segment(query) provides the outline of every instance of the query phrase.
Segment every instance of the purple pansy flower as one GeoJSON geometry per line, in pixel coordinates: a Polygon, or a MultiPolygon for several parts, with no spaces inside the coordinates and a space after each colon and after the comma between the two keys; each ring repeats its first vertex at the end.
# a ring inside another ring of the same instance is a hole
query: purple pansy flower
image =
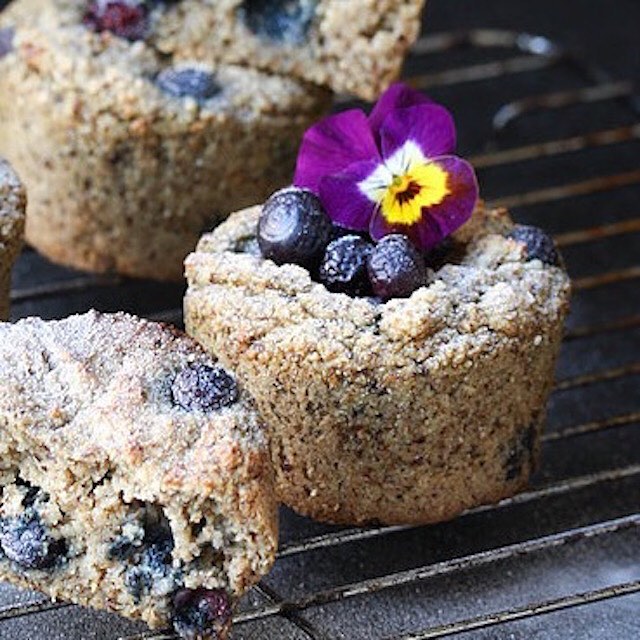
{"type": "Polygon", "coordinates": [[[468,162],[453,155],[456,143],[456,133],[453,118],[445,108],[433,102],[423,94],[397,82],[385,92],[369,116],[357,108],[328,117],[309,129],[305,134],[298,157],[294,185],[312,190],[319,196],[331,219],[340,226],[359,231],[368,230],[375,241],[391,233],[401,233],[409,236],[416,245],[425,250],[433,248],[470,218],[478,198],[478,186],[474,171],[468,162]]]}

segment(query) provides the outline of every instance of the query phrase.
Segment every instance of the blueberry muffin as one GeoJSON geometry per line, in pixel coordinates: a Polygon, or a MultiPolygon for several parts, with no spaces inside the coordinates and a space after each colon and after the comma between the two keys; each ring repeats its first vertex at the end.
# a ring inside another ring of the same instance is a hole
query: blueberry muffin
{"type": "Polygon", "coordinates": [[[227,366],[233,366],[254,396],[271,433],[278,497],[301,513],[336,523],[429,523],[448,519],[468,508],[497,501],[523,488],[536,464],[540,436],[569,298],[569,281],[552,241],[541,230],[514,224],[505,210],[488,210],[479,202],[470,220],[425,255],[400,234],[390,234],[374,245],[366,236],[326,224],[318,198],[303,190],[291,189],[275,195],[266,205],[238,212],[212,233],[204,236],[185,264],[189,286],[185,301],[186,329],[227,366]]]}
{"type": "Polygon", "coordinates": [[[65,24],[83,22],[99,30],[109,27],[118,29],[123,36],[132,39],[143,38],[159,51],[178,60],[204,59],[214,63],[238,64],[314,83],[342,93],[350,93],[372,101],[399,74],[405,54],[419,33],[424,0],[91,0],[32,0],[39,12],[51,11],[65,24]]]}
{"type": "Polygon", "coordinates": [[[375,99],[399,74],[405,54],[419,33],[424,0],[273,0],[183,0],[165,7],[155,19],[157,23],[157,47],[180,57],[202,55],[226,62],[243,64],[313,82],[341,93],[350,93],[369,100],[375,99]]]}
{"type": "Polygon", "coordinates": [[[192,340],[170,328],[122,314],[105,316],[94,312],[54,322],[32,319],[0,326],[0,579],[43,591],[49,596],[143,620],[153,628],[173,626],[182,638],[225,639],[236,599],[271,567],[277,543],[276,507],[267,441],[252,401],[238,385],[234,376],[209,357],[192,340]]]}
{"type": "Polygon", "coordinates": [[[9,315],[9,297],[12,266],[19,253],[22,246],[25,218],[26,195],[23,187],[17,176],[8,163],[0,158],[0,320],[7,320],[9,315]]]}
{"type": "Polygon", "coordinates": [[[232,210],[258,202],[289,179],[300,138],[306,126],[331,105],[328,92],[300,82],[234,66],[219,66],[192,57],[174,58],[160,50],[153,44],[153,22],[147,23],[141,4],[123,6],[110,2],[58,2],[43,0],[17,0],[0,19],[4,55],[0,61],[0,149],[20,172],[30,192],[27,240],[51,260],[76,268],[166,280],[179,280],[182,276],[182,262],[203,230],[210,228],[232,210]]]}

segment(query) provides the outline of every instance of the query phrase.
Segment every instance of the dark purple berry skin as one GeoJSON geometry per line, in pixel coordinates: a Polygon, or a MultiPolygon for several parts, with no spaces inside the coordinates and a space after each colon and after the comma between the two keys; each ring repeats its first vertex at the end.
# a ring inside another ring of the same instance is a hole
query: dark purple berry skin
{"type": "Polygon", "coordinates": [[[144,5],[128,0],[96,0],[90,3],[83,20],[84,25],[97,32],[107,31],[130,41],[141,40],[147,35],[149,27],[148,11],[144,5]]]}
{"type": "Polygon", "coordinates": [[[215,77],[212,73],[202,69],[194,68],[183,68],[181,69],[169,68],[162,71],[156,78],[156,83],[161,90],[168,95],[179,98],[186,97],[190,97],[199,102],[204,102],[221,92],[221,86],[216,82],[215,77]]]}
{"type": "Polygon", "coordinates": [[[317,0],[244,0],[239,10],[240,16],[249,30],[263,39],[278,43],[298,45],[303,44],[315,15],[317,0]]]}
{"type": "Polygon", "coordinates": [[[189,640],[195,640],[202,637],[220,637],[230,627],[232,616],[232,605],[226,593],[221,590],[198,589],[194,590],[182,589],[175,594],[173,602],[174,608],[173,624],[176,631],[180,637],[189,640]]]}
{"type": "Polygon", "coordinates": [[[277,264],[296,264],[314,271],[322,259],[332,232],[332,225],[320,201],[316,195],[306,189],[288,188],[277,192],[268,199],[263,207],[258,226],[258,240],[263,257],[273,260],[277,264]]]}
{"type": "Polygon", "coordinates": [[[554,266],[559,266],[561,262],[560,255],[552,238],[540,228],[532,226],[522,225],[516,225],[509,234],[508,237],[526,246],[527,260],[531,260],[538,259],[544,263],[554,266]]]}
{"type": "Polygon", "coordinates": [[[374,249],[369,258],[368,265],[368,272],[374,294],[385,300],[408,297],[417,289],[425,284],[426,276],[426,264],[423,256],[405,235],[397,234],[392,234],[381,239],[374,249]]]}
{"type": "Polygon", "coordinates": [[[13,41],[15,33],[12,28],[4,28],[0,30],[0,59],[10,53],[13,49],[13,41]]]}
{"type": "Polygon", "coordinates": [[[368,259],[373,249],[373,245],[357,235],[346,235],[331,242],[326,249],[324,258],[319,270],[319,278],[329,291],[361,296],[369,295],[371,291],[367,268],[368,259]]]}
{"type": "Polygon", "coordinates": [[[176,377],[172,385],[172,394],[174,403],[188,411],[201,411],[205,412],[217,410],[230,406],[238,400],[239,394],[236,380],[221,367],[214,367],[198,364],[183,369],[176,377]]]}
{"type": "Polygon", "coordinates": [[[7,558],[22,568],[29,570],[42,570],[51,568],[64,551],[64,543],[53,539],[37,513],[32,509],[28,509],[21,516],[6,519],[0,522],[0,544],[2,551],[7,558]]]}

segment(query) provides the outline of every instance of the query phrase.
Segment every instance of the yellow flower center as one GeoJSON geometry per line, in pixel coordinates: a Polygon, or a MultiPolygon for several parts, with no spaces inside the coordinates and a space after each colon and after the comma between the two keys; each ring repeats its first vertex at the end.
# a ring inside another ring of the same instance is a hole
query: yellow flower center
{"type": "Polygon", "coordinates": [[[451,192],[448,185],[448,173],[435,163],[418,163],[411,166],[405,175],[394,176],[391,183],[381,194],[380,204],[384,217],[389,224],[405,225],[409,226],[418,222],[422,217],[422,209],[440,204],[451,192]]]}

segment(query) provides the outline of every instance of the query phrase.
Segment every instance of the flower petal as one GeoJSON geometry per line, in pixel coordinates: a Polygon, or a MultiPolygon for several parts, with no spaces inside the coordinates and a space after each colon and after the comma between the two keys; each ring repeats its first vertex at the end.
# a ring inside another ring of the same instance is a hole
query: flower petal
{"type": "Polygon", "coordinates": [[[327,176],[321,180],[319,194],[322,202],[331,220],[337,224],[348,229],[362,231],[368,229],[373,212],[377,204],[369,198],[361,188],[360,183],[373,174],[380,165],[375,161],[364,161],[350,165],[348,169],[338,174],[327,176]]]}
{"type": "Polygon", "coordinates": [[[371,236],[376,240],[392,233],[401,233],[409,236],[418,247],[424,250],[432,249],[470,219],[477,202],[479,190],[473,167],[463,159],[453,156],[444,156],[432,160],[447,173],[449,193],[440,204],[423,208],[421,220],[413,225],[389,225],[380,210],[376,210],[372,219],[370,229],[371,236]]]}
{"type": "Polygon", "coordinates": [[[317,193],[323,177],[342,172],[354,163],[379,159],[380,155],[366,115],[360,110],[354,109],[325,118],[305,132],[298,157],[294,181],[295,186],[307,188],[317,193]]]}
{"type": "Polygon", "coordinates": [[[369,117],[370,124],[376,138],[379,142],[379,135],[383,122],[390,113],[398,109],[406,108],[422,104],[431,103],[432,101],[427,95],[410,87],[403,83],[398,82],[393,84],[382,94],[369,117]]]}
{"type": "Polygon", "coordinates": [[[444,107],[434,104],[424,104],[395,111],[389,114],[385,120],[380,131],[382,152],[383,158],[389,158],[408,141],[415,143],[427,158],[434,158],[452,153],[456,145],[456,132],[453,117],[444,107]]]}

